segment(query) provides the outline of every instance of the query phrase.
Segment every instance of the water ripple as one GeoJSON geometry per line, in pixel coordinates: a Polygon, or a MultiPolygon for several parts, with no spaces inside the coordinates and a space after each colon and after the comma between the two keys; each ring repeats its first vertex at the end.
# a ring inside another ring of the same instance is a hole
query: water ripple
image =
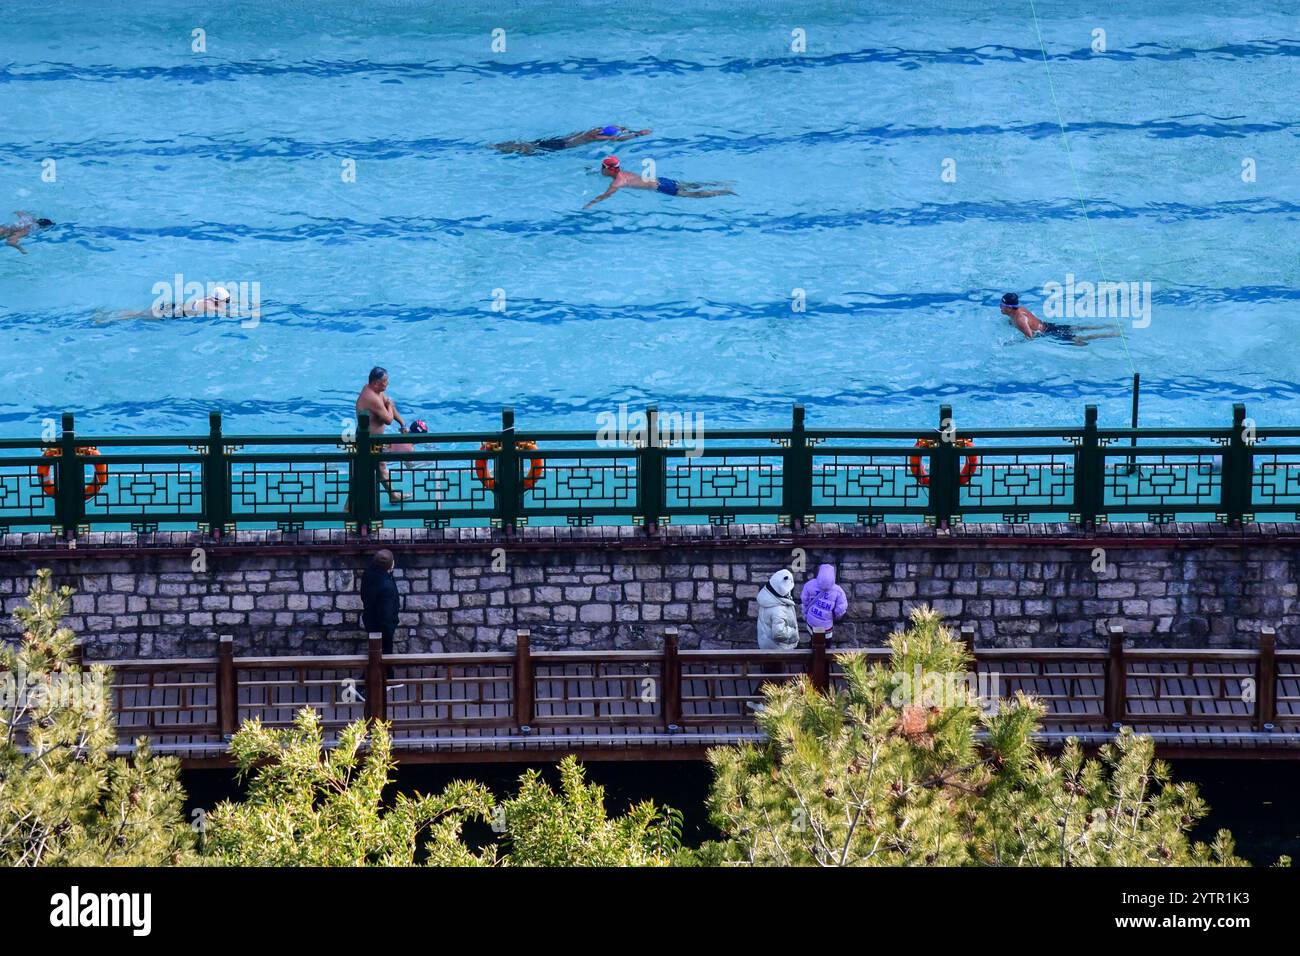
{"type": "MultiPolygon", "coordinates": [[[[727,58],[712,62],[650,56],[631,59],[571,58],[514,62],[449,63],[436,61],[306,60],[291,63],[258,60],[157,66],[123,66],[42,61],[0,67],[0,83],[81,81],[86,82],[159,81],[194,84],[228,82],[250,77],[300,76],[324,79],[348,77],[407,80],[434,79],[463,76],[513,78],[548,76],[578,76],[590,80],[623,77],[677,76],[713,72],[730,74],[778,71],[798,72],[868,64],[888,64],[911,70],[930,65],[984,65],[1042,62],[1039,48],[989,44],[976,47],[954,47],[943,49],[872,48],[821,55],[727,58]]],[[[1050,54],[1050,60],[1064,62],[1132,62],[1145,60],[1167,62],[1203,59],[1234,60],[1300,56],[1300,41],[1276,38],[1201,48],[1145,42],[1126,49],[1095,53],[1088,47],[1050,54]]]]}

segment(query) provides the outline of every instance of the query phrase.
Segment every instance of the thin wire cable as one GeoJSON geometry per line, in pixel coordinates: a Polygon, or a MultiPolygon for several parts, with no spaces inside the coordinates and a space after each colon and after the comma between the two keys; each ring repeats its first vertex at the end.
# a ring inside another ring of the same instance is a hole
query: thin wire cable
{"type": "MultiPolygon", "coordinates": [[[[1041,32],[1038,16],[1034,0],[1029,0],[1040,50],[1045,67],[1052,100],[1056,112],[1059,128],[1079,203],[1101,276],[1102,282],[1109,282],[1103,257],[1088,212],[1087,205],[1074,162],[1050,67],[1050,63],[1041,32]]],[[[1137,374],[1122,323],[1117,315],[1112,317],[1119,333],[1132,374],[1137,374]]]]}

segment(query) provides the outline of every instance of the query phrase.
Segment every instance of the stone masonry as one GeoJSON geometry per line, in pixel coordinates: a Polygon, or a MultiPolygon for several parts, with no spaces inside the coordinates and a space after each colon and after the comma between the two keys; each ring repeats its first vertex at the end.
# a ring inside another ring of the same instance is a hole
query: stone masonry
{"type": "Polygon", "coordinates": [[[37,567],[52,567],[56,582],[76,588],[68,623],[84,640],[88,659],[214,657],[218,635],[232,634],[239,655],[361,653],[359,578],[369,552],[382,545],[395,549],[403,608],[398,652],[479,651],[512,647],[516,628],[530,627],[534,648],[636,648],[657,646],[665,626],[679,627],[683,647],[746,647],[754,645],[754,595],[773,572],[798,560],[795,546],[806,554],[807,569],[795,572],[799,588],[823,559],[836,565],[851,608],[833,637],[838,645],[877,645],[919,604],[930,604],[954,623],[975,622],[982,643],[994,646],[1104,646],[1107,626],[1121,624],[1137,646],[1251,647],[1262,624],[1277,627],[1279,646],[1300,646],[1299,553],[1289,537],[1264,535],[1244,546],[1239,538],[1176,540],[1001,537],[872,536],[805,535],[797,541],[783,534],[687,536],[652,547],[637,539],[596,534],[603,529],[576,529],[564,539],[504,542],[483,533],[430,532],[375,542],[213,545],[205,555],[207,571],[195,572],[189,547],[46,549],[0,549],[1,637],[14,637],[11,612],[21,602],[37,567]],[[1104,569],[1096,572],[1098,546],[1107,548],[1104,569]]]}

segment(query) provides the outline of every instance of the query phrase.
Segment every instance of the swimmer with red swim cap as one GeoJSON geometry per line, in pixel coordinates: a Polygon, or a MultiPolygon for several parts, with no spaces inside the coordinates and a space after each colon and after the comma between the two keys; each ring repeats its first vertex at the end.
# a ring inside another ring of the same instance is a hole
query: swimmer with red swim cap
{"type": "Polygon", "coordinates": [[[663,177],[649,178],[640,175],[628,173],[622,169],[618,157],[610,155],[602,161],[601,173],[613,180],[606,191],[586,204],[583,208],[589,208],[596,203],[608,198],[621,188],[631,188],[655,191],[671,196],[701,198],[735,194],[733,190],[726,188],[705,188],[720,184],[684,182],[663,177]]]}
{"type": "Polygon", "coordinates": [[[558,137],[529,141],[514,141],[492,144],[493,148],[505,153],[528,154],[555,152],[589,144],[595,142],[620,142],[651,134],[651,129],[634,130],[618,125],[608,125],[558,137]]]}

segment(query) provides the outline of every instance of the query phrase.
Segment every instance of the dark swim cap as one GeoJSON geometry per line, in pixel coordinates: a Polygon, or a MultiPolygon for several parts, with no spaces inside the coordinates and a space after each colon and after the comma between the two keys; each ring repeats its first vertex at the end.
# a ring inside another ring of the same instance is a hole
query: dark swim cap
{"type": "Polygon", "coordinates": [[[1018,307],[1019,301],[1018,294],[1013,292],[1009,292],[1004,294],[1001,300],[1002,305],[1009,307],[1018,307]]]}
{"type": "Polygon", "coordinates": [[[612,126],[604,126],[600,131],[602,135],[611,136],[617,135],[619,132],[619,127],[610,125],[612,126]]]}
{"type": "Polygon", "coordinates": [[[428,428],[426,423],[422,419],[414,420],[409,427],[408,431],[412,433],[428,433],[428,428]]]}

